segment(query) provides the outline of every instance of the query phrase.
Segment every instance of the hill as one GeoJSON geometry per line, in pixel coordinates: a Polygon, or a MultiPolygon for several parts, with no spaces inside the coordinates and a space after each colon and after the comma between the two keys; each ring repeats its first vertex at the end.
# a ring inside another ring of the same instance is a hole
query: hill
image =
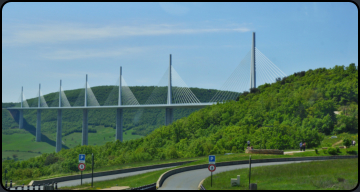
{"type": "MultiPolygon", "coordinates": [[[[41,116],[41,124],[42,142],[35,142],[36,120],[36,110],[24,110],[24,130],[18,129],[18,110],[13,110],[9,111],[3,108],[16,106],[20,103],[2,103],[2,153],[3,159],[11,159],[22,160],[37,156],[42,153],[48,153],[55,150],[56,134],[57,110],[43,110],[41,116]],[[24,141],[19,144],[19,140],[24,141]]],[[[165,120],[165,110],[157,109],[124,109],[124,128],[123,139],[124,141],[143,137],[155,129],[163,125],[165,120]]],[[[89,145],[103,145],[107,142],[114,141],[116,114],[116,109],[96,109],[94,110],[89,110],[89,125],[88,129],[89,133],[89,145]]],[[[63,110],[62,126],[62,141],[64,149],[73,148],[82,142],[75,138],[81,138],[82,126],[82,110],[63,110]]],[[[91,88],[101,106],[110,99],[110,104],[116,105],[118,88],[113,86],[99,86],[91,88]]],[[[144,104],[155,88],[154,86],[148,87],[136,86],[134,87],[129,87],[140,104],[144,104]]],[[[83,101],[83,96],[84,89],[77,89],[65,91],[67,97],[71,106],[78,105],[83,101]]],[[[208,102],[218,90],[213,90],[194,88],[190,88],[201,102],[208,102]]],[[[174,120],[187,116],[198,109],[184,109],[174,109],[174,120]]],[[[58,106],[58,93],[51,93],[43,96],[49,106],[58,106]]],[[[36,107],[38,98],[27,99],[29,106],[36,107]]],[[[159,93],[166,96],[167,90],[165,87],[160,87],[159,93]]]]}
{"type": "Polygon", "coordinates": [[[296,73],[282,79],[278,79],[275,83],[262,85],[240,95],[237,101],[231,101],[206,107],[176,121],[170,125],[156,129],[148,135],[139,139],[122,142],[109,142],[102,146],[78,146],[72,149],[62,150],[56,154],[43,154],[39,157],[20,162],[8,161],[3,161],[3,167],[11,168],[11,174],[15,177],[29,177],[43,175],[49,175],[53,173],[67,173],[77,171],[77,155],[82,153],[87,154],[95,153],[95,167],[118,164],[184,157],[192,157],[231,152],[243,152],[246,147],[246,141],[250,140],[254,148],[279,149],[292,149],[297,148],[300,141],[306,142],[308,148],[319,146],[325,135],[345,132],[358,133],[358,70],[354,63],[347,67],[337,66],[331,69],[322,68],[296,73]],[[341,115],[335,115],[333,111],[342,111],[341,115]]]}

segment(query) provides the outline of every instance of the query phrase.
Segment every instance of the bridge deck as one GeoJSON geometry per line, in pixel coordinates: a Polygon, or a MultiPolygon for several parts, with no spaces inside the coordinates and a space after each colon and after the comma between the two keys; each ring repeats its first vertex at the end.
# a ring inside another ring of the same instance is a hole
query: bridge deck
{"type": "Polygon", "coordinates": [[[125,109],[140,108],[201,108],[215,104],[217,103],[197,103],[193,104],[163,104],[143,105],[134,105],[106,106],[85,106],[63,107],[15,107],[11,107],[6,109],[25,110],[31,110],[38,109],[42,110],[59,109],[114,109],[121,108],[125,109]]]}

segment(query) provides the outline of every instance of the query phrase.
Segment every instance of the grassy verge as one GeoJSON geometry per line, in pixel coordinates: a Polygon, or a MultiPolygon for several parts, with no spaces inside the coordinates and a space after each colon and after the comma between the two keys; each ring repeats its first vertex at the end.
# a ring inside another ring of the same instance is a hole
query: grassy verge
{"type": "MultiPolygon", "coordinates": [[[[178,166],[174,168],[165,169],[129,177],[111,180],[108,181],[94,182],[94,189],[98,189],[112,187],[117,185],[120,186],[128,186],[132,188],[150,184],[156,182],[161,174],[169,170],[182,167],[203,164],[208,164],[208,156],[202,156],[204,157],[199,157],[197,161],[178,166]],[[144,181],[141,181],[137,178],[144,178],[144,181]],[[157,174],[155,175],[151,175],[151,173],[157,174]],[[156,178],[150,178],[153,176],[154,177],[156,176],[156,178]]],[[[296,157],[319,156],[331,156],[328,154],[326,154],[319,150],[319,154],[316,154],[315,151],[307,151],[300,153],[295,153],[291,156],[287,155],[281,155],[259,154],[251,154],[252,159],[259,159],[282,158],[296,157]]],[[[249,160],[249,154],[241,153],[236,154],[226,155],[220,154],[216,155],[216,162],[238,161],[239,160],[249,160]]],[[[63,187],[63,189],[71,189],[89,187],[90,185],[77,186],[71,187],[63,187]]],[[[347,155],[345,149],[340,149],[339,155],[347,155]]],[[[228,182],[230,184],[230,178],[228,182]]],[[[232,177],[235,178],[235,176],[232,177]]]]}
{"type": "MultiPolygon", "coordinates": [[[[342,159],[340,160],[334,160],[307,162],[291,164],[256,167],[251,168],[251,183],[257,183],[257,190],[316,190],[331,189],[350,190],[356,187],[358,180],[358,159],[342,159]]],[[[210,177],[205,178],[203,185],[207,190],[249,190],[249,168],[241,169],[219,173],[213,175],[213,182],[211,188],[211,181],[210,177]],[[236,178],[236,175],[240,175],[240,186],[231,186],[230,182],[231,178],[236,178]]]]}
{"type": "MultiPolygon", "coordinates": [[[[152,165],[163,164],[179,162],[195,160],[196,161],[200,159],[201,158],[184,158],[180,159],[172,159],[168,160],[156,161],[142,162],[125,164],[109,166],[94,169],[94,173],[99,172],[108,171],[112,170],[125,169],[137,167],[148,166],[152,165]]],[[[33,180],[42,180],[60,177],[74,175],[80,175],[80,172],[75,172],[73,173],[68,173],[45,176],[37,178],[28,179],[20,180],[13,180],[13,182],[24,184],[28,184],[29,183],[33,180]]],[[[91,169],[88,169],[82,172],[85,174],[91,173],[91,169]]],[[[5,183],[4,179],[2,182],[5,183]]]]}
{"type": "MultiPolygon", "coordinates": [[[[20,130],[21,133],[8,135],[2,134],[2,159],[15,159],[16,161],[20,161],[29,159],[33,157],[39,156],[43,153],[51,153],[55,151],[55,147],[45,142],[35,142],[35,136],[29,133],[24,130],[20,130]]],[[[115,130],[112,128],[100,126],[89,126],[97,129],[97,133],[88,133],[88,137],[89,145],[105,145],[106,142],[113,142],[115,139],[115,130]]],[[[62,144],[68,146],[66,147],[72,148],[80,144],[82,142],[77,138],[81,138],[82,133],[76,132],[62,137],[62,144]]],[[[132,129],[127,131],[123,132],[123,141],[124,141],[140,138],[144,136],[136,135],[132,135],[132,129]]],[[[41,133],[47,136],[47,137],[56,141],[56,133],[48,134],[50,133],[41,133]]]]}

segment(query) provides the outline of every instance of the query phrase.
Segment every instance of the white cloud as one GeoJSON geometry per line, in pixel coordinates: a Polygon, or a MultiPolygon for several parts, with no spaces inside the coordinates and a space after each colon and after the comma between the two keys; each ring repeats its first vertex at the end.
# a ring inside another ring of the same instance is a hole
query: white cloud
{"type": "Polygon", "coordinates": [[[79,59],[86,58],[107,57],[114,57],[123,55],[127,54],[136,53],[143,51],[143,48],[122,48],[124,49],[110,50],[85,49],[77,50],[60,50],[40,55],[44,58],[57,60],[59,59],[66,60],[79,59]]]}
{"type": "Polygon", "coordinates": [[[109,38],[136,36],[168,35],[181,34],[215,33],[224,32],[246,32],[251,30],[245,27],[217,28],[182,28],[177,25],[171,25],[163,24],[159,25],[137,26],[85,26],[77,24],[50,24],[44,25],[27,25],[5,28],[3,28],[3,37],[2,35],[3,46],[9,46],[24,45],[38,43],[53,43],[70,42],[82,40],[91,40],[109,38]]]}

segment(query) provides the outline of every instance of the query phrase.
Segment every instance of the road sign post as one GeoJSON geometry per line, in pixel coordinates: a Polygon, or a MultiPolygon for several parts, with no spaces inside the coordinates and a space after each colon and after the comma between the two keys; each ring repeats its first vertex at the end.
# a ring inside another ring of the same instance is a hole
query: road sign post
{"type": "MultiPolygon", "coordinates": [[[[216,170],[216,168],[215,164],[210,164],[208,167],[208,168],[211,173],[211,188],[212,186],[212,172],[216,170]]],[[[209,157],[209,159],[210,159],[210,158],[209,157]]]]}
{"type": "Polygon", "coordinates": [[[251,171],[251,156],[250,154],[249,161],[249,188],[250,190],[250,185],[251,171]]]}
{"type": "Polygon", "coordinates": [[[94,156],[92,152],[92,174],[91,187],[93,187],[93,176],[94,162],[94,156]]]}
{"type": "MultiPolygon", "coordinates": [[[[84,163],[79,163],[78,168],[81,172],[81,186],[82,184],[82,171],[84,171],[86,167],[84,163]]],[[[80,160],[80,155],[79,158],[80,160]]]]}

